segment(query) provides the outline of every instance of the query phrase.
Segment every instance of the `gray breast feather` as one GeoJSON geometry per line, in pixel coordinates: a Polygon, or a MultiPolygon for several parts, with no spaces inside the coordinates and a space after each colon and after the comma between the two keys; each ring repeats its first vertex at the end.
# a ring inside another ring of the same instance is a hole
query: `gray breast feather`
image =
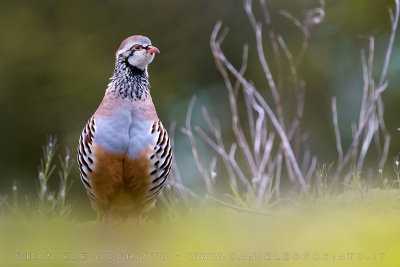
{"type": "Polygon", "coordinates": [[[128,155],[132,158],[136,158],[138,154],[148,147],[154,146],[157,135],[155,133],[151,133],[152,126],[155,121],[149,120],[144,121],[134,121],[131,126],[129,130],[129,142],[128,155]]]}
{"type": "Polygon", "coordinates": [[[129,130],[131,123],[130,111],[125,113],[127,114],[119,113],[118,115],[106,117],[96,117],[96,122],[97,126],[96,137],[95,142],[108,152],[122,154],[126,153],[129,145],[129,130]]]}

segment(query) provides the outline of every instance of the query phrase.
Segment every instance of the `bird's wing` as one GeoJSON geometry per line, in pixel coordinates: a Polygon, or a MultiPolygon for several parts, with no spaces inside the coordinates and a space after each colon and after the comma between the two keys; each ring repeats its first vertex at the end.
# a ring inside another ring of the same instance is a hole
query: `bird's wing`
{"type": "Polygon", "coordinates": [[[167,132],[160,120],[156,120],[152,126],[151,133],[156,135],[154,143],[153,152],[150,156],[151,164],[152,168],[150,170],[151,180],[152,182],[149,189],[149,192],[144,202],[150,202],[154,200],[157,196],[164,185],[166,181],[171,168],[172,156],[173,156],[171,142],[167,132]]]}
{"type": "Polygon", "coordinates": [[[93,201],[94,195],[90,179],[90,175],[93,171],[94,163],[92,153],[93,155],[93,151],[92,144],[93,140],[96,129],[95,120],[93,116],[87,123],[84,128],[80,136],[78,148],[78,163],[80,171],[80,176],[83,183],[87,191],[89,196],[93,201]]]}

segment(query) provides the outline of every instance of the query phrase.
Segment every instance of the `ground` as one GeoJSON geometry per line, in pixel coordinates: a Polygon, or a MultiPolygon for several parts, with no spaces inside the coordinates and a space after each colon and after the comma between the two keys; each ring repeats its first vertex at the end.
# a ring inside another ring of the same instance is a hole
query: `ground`
{"type": "Polygon", "coordinates": [[[400,266],[400,257],[398,253],[400,246],[400,189],[369,189],[367,190],[351,190],[335,196],[327,195],[320,197],[306,197],[284,201],[266,212],[271,215],[239,211],[216,204],[211,201],[199,207],[187,210],[172,210],[158,218],[149,215],[139,226],[130,223],[106,225],[93,221],[82,222],[71,218],[46,220],[41,218],[31,219],[15,216],[3,216],[0,220],[0,260],[1,266],[400,266]]]}

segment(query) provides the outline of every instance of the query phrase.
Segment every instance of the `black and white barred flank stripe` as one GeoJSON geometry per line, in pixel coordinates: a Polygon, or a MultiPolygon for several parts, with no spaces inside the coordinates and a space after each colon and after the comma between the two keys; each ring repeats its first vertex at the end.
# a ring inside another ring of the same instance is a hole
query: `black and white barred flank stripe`
{"type": "Polygon", "coordinates": [[[92,189],[91,182],[88,175],[93,172],[93,167],[94,163],[91,146],[92,146],[92,142],[94,137],[95,129],[95,121],[93,116],[88,122],[84,128],[81,135],[79,140],[78,151],[78,162],[80,173],[81,180],[85,187],[87,191],[90,198],[94,200],[94,195],[92,189]]]}
{"type": "Polygon", "coordinates": [[[152,178],[152,184],[149,190],[149,194],[145,201],[146,202],[150,202],[155,199],[165,184],[166,181],[171,169],[172,158],[173,156],[171,142],[167,132],[159,120],[153,124],[151,134],[157,133],[158,135],[156,143],[154,147],[154,153],[150,157],[154,166],[154,170],[150,174],[152,178]]]}

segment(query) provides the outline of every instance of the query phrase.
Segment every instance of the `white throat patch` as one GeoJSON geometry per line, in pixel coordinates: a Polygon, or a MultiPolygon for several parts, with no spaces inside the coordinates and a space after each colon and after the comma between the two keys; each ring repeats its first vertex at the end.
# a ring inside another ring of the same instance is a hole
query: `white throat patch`
{"type": "Polygon", "coordinates": [[[147,67],[147,65],[151,63],[154,58],[154,54],[147,53],[145,50],[141,50],[139,51],[135,51],[132,56],[131,55],[128,59],[129,64],[143,70],[147,67]]]}

